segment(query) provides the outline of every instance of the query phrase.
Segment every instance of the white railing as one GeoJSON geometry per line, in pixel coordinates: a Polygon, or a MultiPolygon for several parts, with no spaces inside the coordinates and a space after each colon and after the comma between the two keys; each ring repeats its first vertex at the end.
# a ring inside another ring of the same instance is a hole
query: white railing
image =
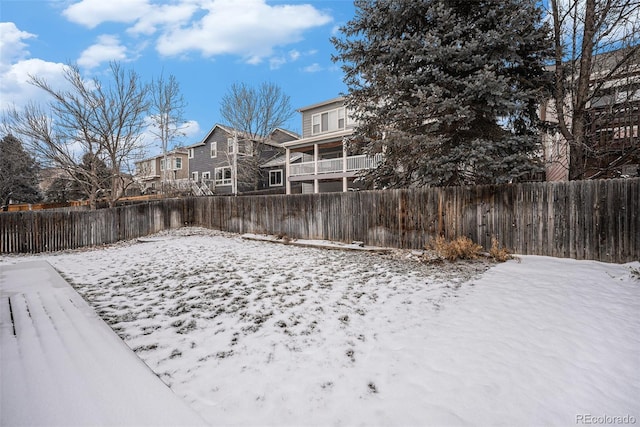
{"type": "MultiPolygon", "coordinates": [[[[346,159],[346,171],[354,171],[375,168],[382,160],[382,154],[376,154],[373,156],[364,155],[348,156],[346,159]]],[[[344,171],[344,158],[336,158],[334,159],[319,160],[317,163],[318,167],[318,174],[329,173],[338,173],[344,171]]],[[[311,175],[315,174],[315,161],[292,164],[290,167],[290,176],[311,175]]]]}
{"type": "Polygon", "coordinates": [[[318,173],[324,173],[343,172],[343,158],[335,158],[333,159],[320,160],[316,163],[318,163],[318,173]]]}
{"type": "Polygon", "coordinates": [[[198,182],[195,181],[189,178],[182,179],[173,179],[165,181],[166,185],[174,189],[179,190],[186,191],[190,191],[197,196],[210,195],[214,194],[213,190],[215,186],[214,185],[214,181],[210,179],[202,179],[198,182]]]}
{"type": "Polygon", "coordinates": [[[166,183],[177,189],[182,190],[186,190],[190,189],[191,185],[190,179],[186,178],[182,179],[167,180],[166,183]]]}
{"type": "Polygon", "coordinates": [[[315,170],[315,162],[303,162],[296,164],[291,164],[290,169],[290,176],[299,175],[313,175],[315,170]]]}
{"type": "Polygon", "coordinates": [[[347,157],[347,171],[361,170],[368,169],[376,168],[382,161],[382,154],[378,153],[373,156],[361,155],[355,156],[351,156],[347,157]]]}

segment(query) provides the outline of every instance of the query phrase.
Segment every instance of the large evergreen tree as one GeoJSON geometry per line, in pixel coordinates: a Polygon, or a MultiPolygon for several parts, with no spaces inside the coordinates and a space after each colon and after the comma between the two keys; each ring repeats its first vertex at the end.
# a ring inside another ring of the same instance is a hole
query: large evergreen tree
{"type": "Polygon", "coordinates": [[[40,201],[41,197],[38,186],[38,177],[39,169],[37,164],[33,158],[25,151],[20,140],[11,135],[7,135],[0,142],[0,206],[4,208],[11,201],[26,203],[32,203],[40,201]]]}
{"type": "Polygon", "coordinates": [[[347,105],[359,123],[353,141],[370,154],[384,150],[384,161],[378,168],[369,172],[365,178],[378,187],[404,187],[412,185],[452,185],[508,182],[521,179],[540,169],[537,106],[550,81],[543,62],[551,55],[548,28],[541,23],[541,12],[532,0],[481,0],[467,1],[445,0],[356,0],[356,16],[341,29],[342,36],[331,39],[337,50],[334,61],[341,62],[348,88],[347,105]]]}

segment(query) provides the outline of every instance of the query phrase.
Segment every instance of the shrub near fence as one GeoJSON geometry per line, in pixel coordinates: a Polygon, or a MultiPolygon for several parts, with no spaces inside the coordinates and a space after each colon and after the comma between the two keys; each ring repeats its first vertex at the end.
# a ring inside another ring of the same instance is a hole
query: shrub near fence
{"type": "Polygon", "coordinates": [[[147,235],[161,230],[189,224],[239,233],[285,234],[294,238],[334,240],[348,242],[355,240],[362,241],[369,245],[405,248],[420,248],[440,234],[448,238],[467,236],[489,249],[492,235],[504,246],[517,253],[600,260],[610,262],[625,262],[640,259],[640,179],[631,179],[533,183],[493,186],[462,187],[313,194],[234,197],[225,196],[165,200],[132,206],[88,212],[54,213],[40,212],[6,213],[0,215],[1,252],[36,252],[100,244],[147,235]]]}

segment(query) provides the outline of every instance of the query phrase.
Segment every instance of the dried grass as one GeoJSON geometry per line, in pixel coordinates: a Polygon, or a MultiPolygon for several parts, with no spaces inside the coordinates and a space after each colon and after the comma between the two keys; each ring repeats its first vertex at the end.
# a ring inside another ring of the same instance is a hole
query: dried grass
{"type": "Polygon", "coordinates": [[[513,259],[513,256],[509,250],[501,246],[497,238],[493,237],[491,240],[492,244],[489,253],[490,257],[498,262],[505,262],[508,260],[513,259]]]}
{"type": "Polygon", "coordinates": [[[461,236],[448,242],[443,236],[438,236],[435,241],[431,243],[430,248],[436,252],[441,257],[450,261],[463,260],[469,260],[478,258],[482,253],[482,246],[473,242],[471,239],[465,236],[461,236]]]}

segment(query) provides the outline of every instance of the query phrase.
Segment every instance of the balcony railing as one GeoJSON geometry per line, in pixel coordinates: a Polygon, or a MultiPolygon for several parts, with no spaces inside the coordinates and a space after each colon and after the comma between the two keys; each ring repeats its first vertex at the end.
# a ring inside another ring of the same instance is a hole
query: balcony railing
{"type": "MultiPolygon", "coordinates": [[[[339,158],[320,160],[317,161],[317,174],[347,172],[375,168],[382,160],[382,154],[377,154],[373,156],[364,155],[348,156],[346,159],[346,171],[343,158],[339,158]]],[[[290,165],[290,176],[310,175],[314,175],[316,170],[315,167],[316,162],[312,161],[295,164],[290,165]]]]}

